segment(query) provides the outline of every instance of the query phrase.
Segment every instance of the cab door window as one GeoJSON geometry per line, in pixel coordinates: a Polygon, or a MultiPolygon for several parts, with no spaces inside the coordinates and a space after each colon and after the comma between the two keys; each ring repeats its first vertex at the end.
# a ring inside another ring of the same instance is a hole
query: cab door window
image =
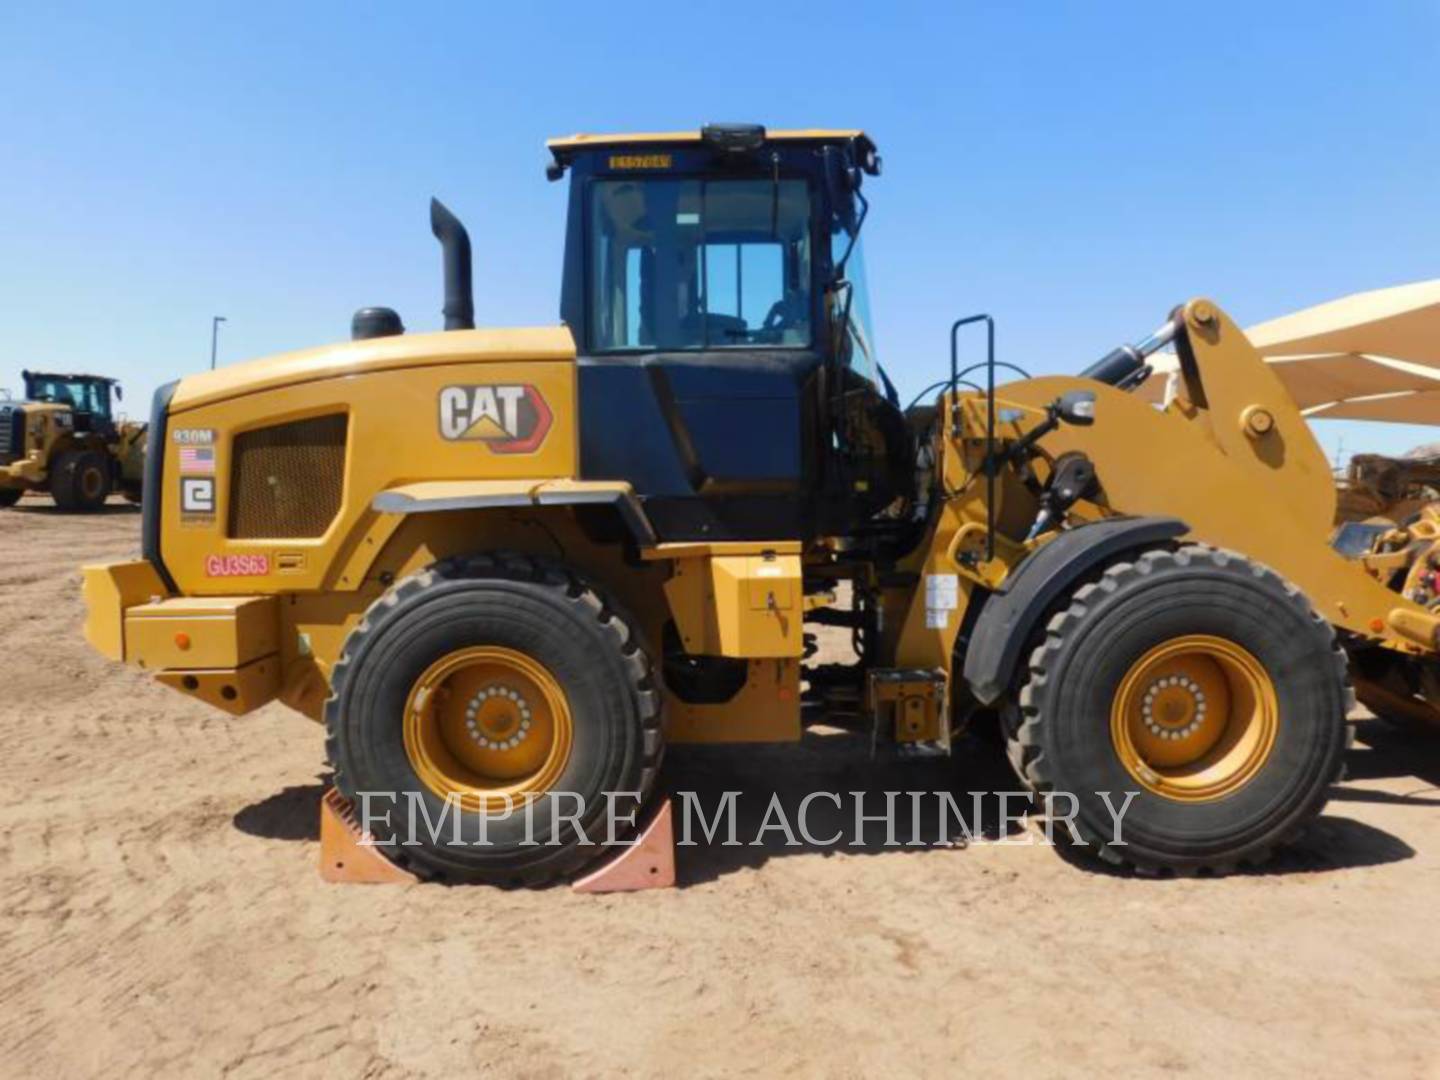
{"type": "Polygon", "coordinates": [[[810,219],[808,186],[800,180],[644,180],[597,180],[591,194],[589,308],[592,351],[718,349],[772,346],[805,348],[812,344],[810,219]]]}

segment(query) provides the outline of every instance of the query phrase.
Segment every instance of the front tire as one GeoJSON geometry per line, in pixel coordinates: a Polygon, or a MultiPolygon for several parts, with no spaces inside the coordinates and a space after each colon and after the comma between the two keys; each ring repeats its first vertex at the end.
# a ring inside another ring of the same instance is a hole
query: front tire
{"type": "MultiPolygon", "coordinates": [[[[1070,792],[1076,803],[1075,825],[1083,843],[1108,861],[1150,870],[1225,872],[1241,863],[1259,863],[1318,814],[1341,773],[1348,732],[1345,717],[1351,702],[1345,659],[1330,628],[1299,592],[1272,572],[1234,553],[1190,545],[1177,551],[1155,550],[1109,568],[1098,582],[1081,587],[1047,626],[1045,638],[1032,653],[1009,754],[1023,780],[1037,793],[1070,792]],[[1129,792],[1136,794],[1122,817],[1121,843],[1115,841],[1114,818],[1129,792]]],[[[1055,794],[1051,806],[1068,805],[1055,794]]]]}
{"type": "Polygon", "coordinates": [[[327,747],[339,792],[356,802],[363,792],[394,793],[377,804],[369,828],[389,857],[420,875],[453,881],[535,886],[571,874],[603,852],[611,813],[622,821],[644,805],[654,786],[661,754],[660,701],[649,659],[631,625],[596,590],[560,566],[518,555],[485,555],[445,561],[401,581],[374,603],[349,637],[332,675],[332,694],[326,705],[327,747]],[[578,830],[566,817],[581,807],[578,830]],[[525,800],[534,800],[527,828],[525,800]],[[460,843],[454,843],[457,806],[460,843]],[[430,828],[446,814],[444,829],[430,828]]]}
{"type": "Polygon", "coordinates": [[[9,508],[15,506],[24,494],[23,490],[18,488],[0,488],[0,509],[9,508]]]}

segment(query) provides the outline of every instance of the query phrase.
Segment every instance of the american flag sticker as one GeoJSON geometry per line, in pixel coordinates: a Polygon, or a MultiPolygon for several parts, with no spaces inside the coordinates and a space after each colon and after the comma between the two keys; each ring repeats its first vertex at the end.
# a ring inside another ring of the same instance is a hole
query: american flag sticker
{"type": "Polygon", "coordinates": [[[215,451],[213,447],[201,446],[188,446],[182,445],[179,449],[179,470],[181,474],[204,475],[213,475],[215,471],[215,451]]]}

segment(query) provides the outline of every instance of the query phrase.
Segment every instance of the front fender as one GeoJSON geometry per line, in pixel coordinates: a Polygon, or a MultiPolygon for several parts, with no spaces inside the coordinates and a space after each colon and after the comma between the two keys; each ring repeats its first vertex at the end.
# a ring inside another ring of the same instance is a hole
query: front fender
{"type": "Polygon", "coordinates": [[[976,698],[986,705],[995,703],[1010,685],[1024,650],[1048,612],[1091,571],[1122,554],[1167,543],[1187,533],[1188,525],[1174,517],[1130,517],[1108,519],[1067,530],[1026,558],[986,602],[972,632],[964,660],[964,677],[976,698]]]}

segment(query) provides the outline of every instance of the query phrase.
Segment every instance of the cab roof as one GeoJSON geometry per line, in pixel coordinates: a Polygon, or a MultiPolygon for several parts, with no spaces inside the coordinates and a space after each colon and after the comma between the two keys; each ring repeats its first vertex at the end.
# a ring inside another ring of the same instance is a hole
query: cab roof
{"type": "Polygon", "coordinates": [[[758,124],[708,124],[693,131],[610,134],[577,134],[548,140],[546,145],[554,161],[547,169],[549,179],[558,180],[577,157],[591,152],[627,148],[650,151],[660,148],[686,151],[710,148],[722,153],[749,153],[768,145],[817,146],[835,146],[844,148],[846,154],[864,171],[874,175],[880,172],[880,161],[874,142],[860,129],[809,129],[769,130],[758,124]]]}
{"type": "MultiPolygon", "coordinates": [[[[699,144],[705,139],[702,131],[599,134],[581,133],[547,140],[546,147],[553,151],[576,151],[584,149],[634,145],[677,144],[699,144]]],[[[844,142],[854,140],[870,141],[861,129],[794,129],[790,130],[768,130],[763,134],[766,141],[844,142]]]]}
{"type": "Polygon", "coordinates": [[[22,379],[51,379],[65,381],[75,381],[84,380],[114,384],[120,380],[106,376],[84,373],[70,373],[31,371],[22,371],[22,379]]]}

